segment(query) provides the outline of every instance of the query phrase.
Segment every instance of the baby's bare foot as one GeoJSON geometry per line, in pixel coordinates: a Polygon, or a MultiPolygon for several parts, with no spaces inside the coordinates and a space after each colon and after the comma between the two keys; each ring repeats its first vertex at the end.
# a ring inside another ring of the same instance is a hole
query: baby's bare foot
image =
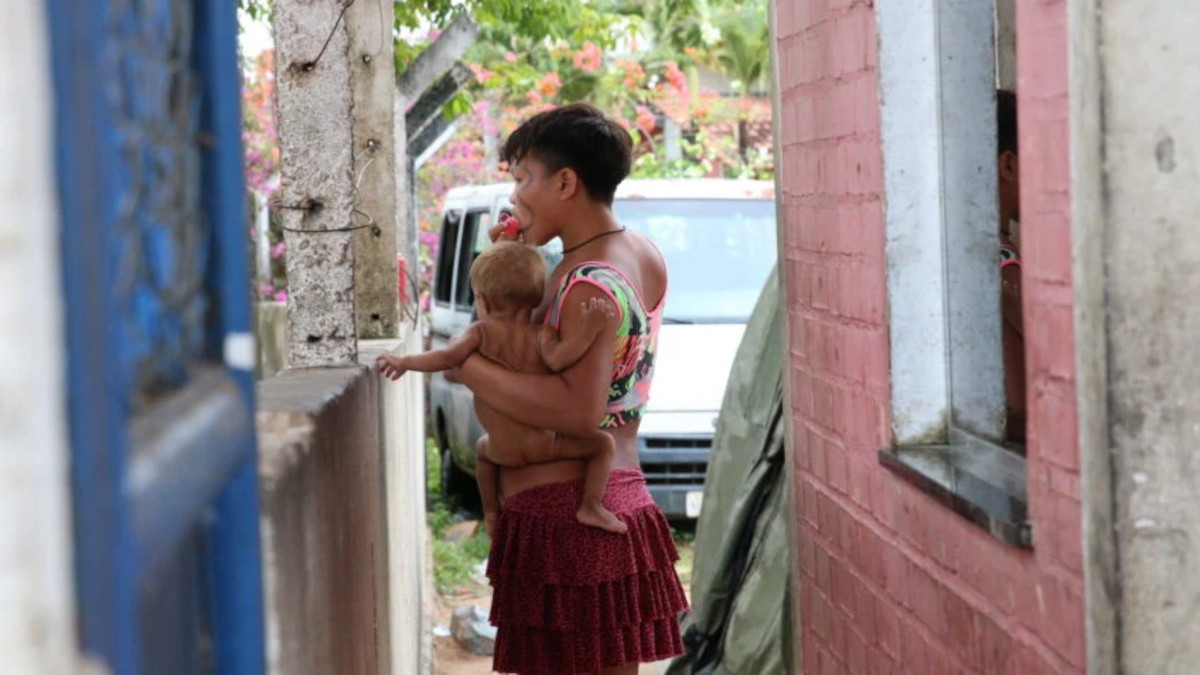
{"type": "Polygon", "coordinates": [[[598,528],[616,534],[626,534],[628,530],[627,526],[612,512],[600,505],[588,505],[584,504],[577,512],[577,521],[584,525],[598,528]]]}

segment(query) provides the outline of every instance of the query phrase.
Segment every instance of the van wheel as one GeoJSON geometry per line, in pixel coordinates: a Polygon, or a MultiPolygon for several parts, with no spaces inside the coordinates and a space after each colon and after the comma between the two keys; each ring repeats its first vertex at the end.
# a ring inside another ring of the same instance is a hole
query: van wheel
{"type": "Polygon", "coordinates": [[[469,495],[466,489],[468,476],[455,464],[450,450],[448,446],[442,449],[441,459],[442,463],[441,470],[442,495],[448,500],[461,500],[469,495]]]}

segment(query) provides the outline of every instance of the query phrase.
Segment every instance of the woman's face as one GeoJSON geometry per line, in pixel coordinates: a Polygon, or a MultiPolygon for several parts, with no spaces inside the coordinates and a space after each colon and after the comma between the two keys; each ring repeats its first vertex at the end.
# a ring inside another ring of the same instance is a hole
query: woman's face
{"type": "Polygon", "coordinates": [[[515,182],[514,190],[510,198],[514,206],[514,214],[520,223],[522,239],[527,245],[540,246],[560,235],[564,205],[558,172],[549,172],[544,164],[535,158],[527,156],[512,166],[511,173],[515,182]]]}

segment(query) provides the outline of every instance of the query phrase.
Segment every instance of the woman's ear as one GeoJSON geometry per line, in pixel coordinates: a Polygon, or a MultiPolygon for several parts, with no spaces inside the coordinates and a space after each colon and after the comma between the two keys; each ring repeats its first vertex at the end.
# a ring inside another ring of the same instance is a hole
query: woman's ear
{"type": "Polygon", "coordinates": [[[575,197],[581,186],[578,174],[572,168],[562,168],[555,177],[555,187],[559,194],[560,201],[566,201],[575,197]]]}

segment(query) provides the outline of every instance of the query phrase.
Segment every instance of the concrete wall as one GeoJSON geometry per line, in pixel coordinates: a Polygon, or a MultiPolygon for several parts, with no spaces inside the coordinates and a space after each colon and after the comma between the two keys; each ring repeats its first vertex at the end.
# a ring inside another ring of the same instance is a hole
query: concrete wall
{"type": "Polygon", "coordinates": [[[288,359],[287,324],[287,306],[285,302],[255,302],[256,336],[258,352],[257,375],[260,380],[272,377],[287,367],[288,359]]]}
{"type": "Polygon", "coordinates": [[[1200,436],[1200,317],[1195,304],[1200,292],[1200,246],[1196,223],[1200,197],[1195,188],[1200,171],[1200,125],[1195,112],[1200,102],[1200,48],[1193,35],[1200,8],[1187,1],[1144,3],[1116,0],[1071,0],[1072,76],[1071,108],[1076,255],[1075,278],[1080,285],[1080,302],[1075,318],[1079,336],[1080,415],[1084,449],[1089,617],[1089,672],[1099,675],[1126,673],[1175,675],[1196,672],[1200,656],[1200,554],[1200,509],[1196,509],[1197,453],[1200,436]]]}
{"type": "MultiPolygon", "coordinates": [[[[385,453],[391,625],[391,644],[394,674],[404,675],[430,672],[432,655],[433,590],[427,584],[426,566],[429,561],[429,543],[427,539],[425,496],[426,481],[423,378],[410,375],[395,383],[376,374],[371,376],[378,381],[385,453]]],[[[404,338],[400,340],[363,341],[358,348],[363,365],[372,366],[375,356],[386,353],[403,354],[420,350],[419,336],[411,323],[401,324],[404,338]]]]}
{"type": "Polygon", "coordinates": [[[0,672],[57,675],[74,671],[76,653],[66,405],[62,296],[60,286],[58,221],[53,170],[52,102],[49,41],[44,2],[20,0],[6,7],[0,51],[0,161],[0,327],[0,485],[0,672]]]}
{"type": "Polygon", "coordinates": [[[995,539],[879,466],[875,453],[891,444],[889,356],[877,40],[874,3],[845,0],[780,0],[774,3],[780,87],[781,177],[791,353],[790,395],[793,406],[801,613],[798,629],[805,673],[1083,673],[1084,661],[1081,536],[1072,348],[1068,191],[1061,179],[1067,169],[1065,7],[1059,0],[1018,0],[1022,112],[1026,265],[1030,395],[1029,492],[1037,549],[1024,553],[995,539]]]}
{"type": "Polygon", "coordinates": [[[360,367],[288,370],[259,384],[258,430],[267,626],[268,671],[276,675],[370,675],[392,673],[385,474],[377,377],[360,367]]]}

